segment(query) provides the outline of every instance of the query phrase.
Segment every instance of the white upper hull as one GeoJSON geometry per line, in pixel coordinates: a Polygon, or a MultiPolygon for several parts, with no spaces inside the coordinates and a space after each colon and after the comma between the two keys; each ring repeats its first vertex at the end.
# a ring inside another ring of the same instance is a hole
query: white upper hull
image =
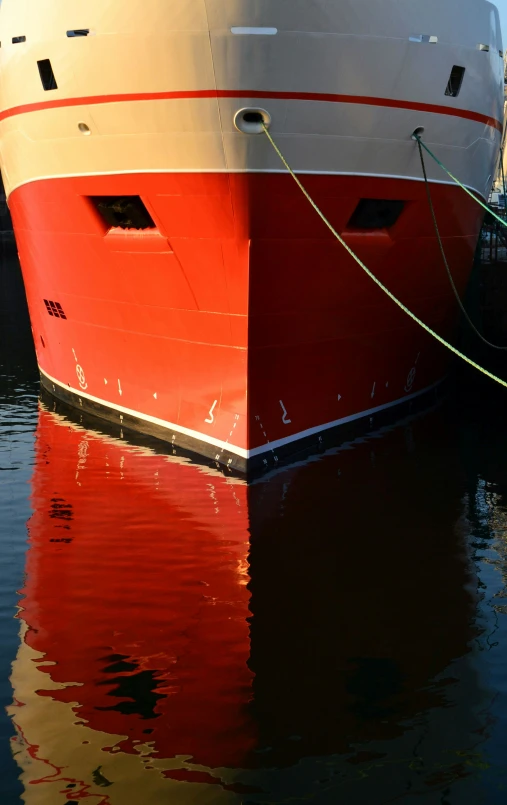
{"type": "MultiPolygon", "coordinates": [[[[259,0],[255,3],[238,0],[147,0],[143,3],[95,0],[54,0],[44,6],[31,0],[3,0],[0,10],[0,161],[8,192],[34,179],[92,174],[158,171],[279,171],[284,169],[265,138],[244,135],[234,128],[234,114],[244,106],[261,106],[271,114],[273,134],[296,171],[421,178],[419,155],[410,135],[417,126],[425,127],[425,139],[464,183],[487,197],[497,165],[503,115],[503,52],[497,8],[484,0],[310,0],[259,0]],[[445,92],[452,65],[466,68],[459,97],[448,97],[445,92]],[[59,88],[44,90],[36,63],[49,58],[59,88]],[[78,28],[90,29],[87,37],[66,37],[66,31],[78,28]],[[91,134],[84,137],[77,124],[85,123],[91,134]],[[22,36],[27,40],[12,44],[12,38],[22,36]],[[251,33],[235,33],[241,27],[251,33]]],[[[448,181],[437,165],[428,165],[432,180],[448,181]]]]}

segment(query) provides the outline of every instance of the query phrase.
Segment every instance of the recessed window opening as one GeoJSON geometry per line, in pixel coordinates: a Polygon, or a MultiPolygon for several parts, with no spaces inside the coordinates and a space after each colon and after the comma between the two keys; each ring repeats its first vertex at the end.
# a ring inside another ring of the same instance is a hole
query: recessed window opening
{"type": "Polygon", "coordinates": [[[37,61],[40,76],[43,87],[45,91],[53,90],[58,88],[54,74],[52,68],[51,63],[49,59],[46,59],[37,61]]]}
{"type": "Polygon", "coordinates": [[[134,229],[141,230],[155,228],[155,224],[143,202],[139,196],[95,196],[89,198],[106,224],[110,227],[118,227],[124,229],[134,229]]]}
{"type": "Polygon", "coordinates": [[[90,29],[86,29],[82,28],[84,29],[72,29],[67,31],[66,34],[68,38],[79,37],[88,36],[90,32],[90,29]]]}
{"type": "Polygon", "coordinates": [[[396,223],[404,208],[405,202],[397,200],[369,199],[361,199],[358,204],[347,226],[347,229],[361,229],[365,230],[384,229],[390,228],[396,223]]]}
{"type": "Polygon", "coordinates": [[[489,52],[490,48],[490,46],[486,44],[479,43],[477,46],[477,49],[484,52],[489,52]]]}
{"type": "Polygon", "coordinates": [[[12,42],[13,44],[22,43],[26,41],[26,36],[14,36],[16,37],[12,37],[12,42]]]}
{"type": "Polygon", "coordinates": [[[459,95],[462,85],[465,73],[465,68],[461,66],[454,65],[451,71],[447,86],[445,93],[446,96],[455,97],[459,95]]]}

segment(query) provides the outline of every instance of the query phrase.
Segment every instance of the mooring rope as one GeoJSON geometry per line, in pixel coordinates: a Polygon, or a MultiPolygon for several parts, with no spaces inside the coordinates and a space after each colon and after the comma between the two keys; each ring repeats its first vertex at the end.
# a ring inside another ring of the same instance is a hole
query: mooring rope
{"type": "Polygon", "coordinates": [[[440,160],[422,140],[420,136],[414,132],[412,138],[420,144],[434,160],[454,182],[460,186],[461,188],[493,217],[497,220],[505,227],[507,227],[507,221],[495,213],[488,205],[481,201],[477,194],[468,189],[458,178],[454,176],[440,160]]]}
{"type": "Polygon", "coordinates": [[[499,346],[487,340],[478,329],[470,317],[464,306],[454,281],[446,256],[439,229],[432,199],[431,192],[426,170],[421,140],[417,137],[417,142],[419,151],[426,192],[438,244],[445,268],[454,294],[459,307],[468,324],[482,342],[492,349],[507,351],[507,346],[499,346]]]}
{"type": "Polygon", "coordinates": [[[503,186],[504,208],[504,216],[507,212],[507,196],[506,185],[504,165],[504,161],[505,139],[501,151],[501,162],[502,178],[503,186]]]}
{"type": "Polygon", "coordinates": [[[366,266],[334,228],[317,205],[293,171],[281,152],[263,121],[263,130],[282,163],[296,183],[303,194],[327,227],[354,260],[369,277],[400,309],[423,329],[451,352],[483,374],[507,389],[507,382],[493,374],[462,353],[434,331],[403,304],[366,266]]]}

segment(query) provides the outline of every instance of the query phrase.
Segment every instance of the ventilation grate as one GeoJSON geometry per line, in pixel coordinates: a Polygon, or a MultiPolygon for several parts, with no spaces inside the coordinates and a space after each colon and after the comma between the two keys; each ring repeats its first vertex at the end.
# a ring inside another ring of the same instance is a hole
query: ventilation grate
{"type": "Polygon", "coordinates": [[[396,223],[403,210],[405,202],[396,200],[366,199],[361,199],[348,224],[348,229],[361,229],[366,230],[390,228],[396,223]]]}
{"type": "Polygon", "coordinates": [[[38,60],[37,63],[42,84],[45,91],[54,90],[58,88],[51,64],[49,59],[38,60]]]}
{"type": "Polygon", "coordinates": [[[67,37],[71,38],[76,37],[84,37],[89,35],[90,31],[90,29],[71,29],[73,30],[68,30],[66,33],[67,37]]]}
{"type": "Polygon", "coordinates": [[[15,44],[26,42],[26,36],[14,36],[16,37],[12,37],[12,43],[15,44]]]}
{"type": "Polygon", "coordinates": [[[132,229],[141,230],[155,228],[155,224],[144,204],[142,200],[139,196],[95,196],[89,198],[105,222],[111,227],[118,227],[124,229],[132,229]]]}
{"type": "Polygon", "coordinates": [[[459,95],[462,85],[465,73],[465,68],[457,65],[454,65],[451,71],[447,86],[445,93],[446,96],[455,97],[459,95]]]}
{"type": "MultiPolygon", "coordinates": [[[[51,498],[51,505],[48,513],[50,518],[62,522],[54,525],[55,528],[70,530],[69,522],[74,519],[72,504],[68,503],[62,498],[51,498]]],[[[53,538],[49,539],[49,542],[59,542],[68,543],[72,541],[72,538],[63,538],[53,538]]]]}
{"type": "Polygon", "coordinates": [[[54,317],[63,319],[67,319],[65,314],[60,303],[49,300],[44,299],[44,303],[47,311],[49,315],[54,317]]]}

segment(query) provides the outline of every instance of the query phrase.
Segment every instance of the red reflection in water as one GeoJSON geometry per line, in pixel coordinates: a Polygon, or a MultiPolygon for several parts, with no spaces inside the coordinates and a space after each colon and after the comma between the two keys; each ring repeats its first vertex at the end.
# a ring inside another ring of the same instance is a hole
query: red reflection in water
{"type": "Polygon", "coordinates": [[[206,469],[88,431],[42,410],[38,423],[26,582],[21,617],[29,628],[22,638],[12,677],[16,703],[11,712],[20,734],[15,745],[27,799],[38,787],[51,805],[82,799],[103,805],[136,805],[169,801],[203,803],[216,795],[236,804],[259,795],[277,801],[313,795],[326,779],[345,803],[353,800],[358,780],[369,803],[410,789],[424,793],[442,769],[454,779],[468,776],[468,752],[474,752],[485,726],[469,703],[480,701],[473,669],[462,665],[457,679],[452,661],[466,655],[473,630],[474,601],[462,527],[464,478],[456,454],[447,449],[445,424],[435,434],[432,417],[317,460],[286,468],[249,487],[206,469]],[[415,447],[431,439],[439,446],[428,453],[415,447]],[[426,759],[425,773],[411,764],[414,757],[426,759]]]}
{"type": "Polygon", "coordinates": [[[56,682],[81,684],[46,693],[61,702],[79,702],[78,717],[96,730],[128,736],[121,744],[122,751],[133,751],[135,742],[150,742],[161,757],[188,755],[206,766],[240,766],[255,739],[246,709],[250,697],[252,674],[247,665],[249,654],[249,594],[247,585],[248,522],[245,486],[208,471],[108,439],[57,419],[53,415],[41,410],[38,428],[32,503],[35,511],[29,523],[30,544],[22,617],[30,627],[25,640],[30,647],[43,653],[52,665],[40,667],[56,682]]]}

